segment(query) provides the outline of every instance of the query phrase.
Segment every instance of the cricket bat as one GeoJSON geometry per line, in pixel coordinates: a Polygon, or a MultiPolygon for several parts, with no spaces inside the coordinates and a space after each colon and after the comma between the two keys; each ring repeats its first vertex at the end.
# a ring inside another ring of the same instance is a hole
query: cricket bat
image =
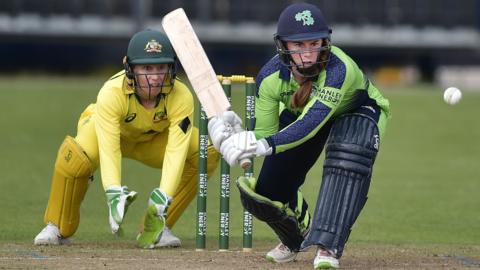
{"type": "MultiPolygon", "coordinates": [[[[173,47],[195,92],[208,118],[220,115],[231,108],[230,104],[207,56],[185,12],[181,7],[169,13],[162,18],[162,26],[173,47]]],[[[241,168],[246,168],[250,166],[251,162],[248,158],[240,161],[241,168]]]]}

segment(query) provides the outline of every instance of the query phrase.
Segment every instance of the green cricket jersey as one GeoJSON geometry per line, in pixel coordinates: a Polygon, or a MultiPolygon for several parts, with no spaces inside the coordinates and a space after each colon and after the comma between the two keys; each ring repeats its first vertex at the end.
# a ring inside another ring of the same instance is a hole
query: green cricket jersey
{"type": "Polygon", "coordinates": [[[294,92],[301,87],[295,80],[288,68],[283,65],[277,55],[264,65],[256,78],[257,90],[255,108],[256,123],[255,132],[257,138],[265,138],[277,153],[287,150],[301,144],[315,135],[324,125],[327,121],[349,112],[365,104],[368,100],[372,100],[381,108],[381,114],[378,125],[381,136],[383,135],[387,120],[391,117],[389,101],[381,95],[379,91],[366,77],[354,61],[338,47],[332,46],[329,62],[326,67],[318,76],[318,80],[314,82],[309,100],[305,106],[300,108],[292,108],[290,101],[294,92]],[[284,108],[299,116],[297,120],[278,132],[280,108],[284,108]]]}

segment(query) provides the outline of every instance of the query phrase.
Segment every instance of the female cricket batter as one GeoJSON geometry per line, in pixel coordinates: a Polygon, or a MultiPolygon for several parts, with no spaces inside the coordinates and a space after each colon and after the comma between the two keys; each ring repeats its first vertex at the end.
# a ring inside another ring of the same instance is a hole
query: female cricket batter
{"type": "MultiPolygon", "coordinates": [[[[79,222],[79,208],[95,171],[100,165],[102,182],[106,193],[111,230],[115,234],[120,233],[123,220],[128,207],[135,199],[137,194],[122,185],[121,158],[126,157],[139,161],[149,166],[162,169],[160,185],[151,192],[144,221],[144,229],[137,237],[138,245],[143,248],[149,248],[180,245],[180,240],[172,234],[165,225],[172,226],[196,194],[197,183],[198,143],[198,129],[192,126],[194,107],[192,95],[186,86],[176,78],[176,58],[171,44],[163,33],[151,30],[145,30],[135,34],[130,40],[124,63],[124,70],[111,77],[103,86],[99,92],[96,104],[89,105],[81,115],[78,124],[77,137],[67,136],[59,150],[52,179],[50,196],[44,219],[46,226],[36,237],[34,241],[35,245],[68,243],[67,239],[76,232],[79,222]]],[[[218,155],[211,146],[209,150],[208,171],[209,176],[214,171],[218,160],[218,155]]]]}
{"type": "Polygon", "coordinates": [[[282,242],[267,254],[267,259],[279,263],[293,261],[299,251],[313,245],[318,247],[313,264],[315,269],[339,267],[339,261],[352,226],[366,202],[374,161],[379,148],[380,138],[384,133],[387,121],[390,117],[389,103],[365,76],[354,61],[338,47],[331,45],[331,32],[320,10],[314,4],[296,3],[288,7],[281,13],[274,38],[278,54],[265,64],[257,76],[256,121],[255,131],[243,131],[230,136],[226,136],[234,123],[231,113],[211,120],[209,128],[214,146],[221,145],[220,149],[226,160],[232,165],[244,158],[256,156],[266,156],[258,180],[251,178],[241,178],[237,181],[243,206],[259,219],[268,223],[282,242]],[[320,189],[313,218],[307,213],[307,204],[298,189],[304,183],[306,175],[315,163],[325,146],[326,152],[320,189]]]}

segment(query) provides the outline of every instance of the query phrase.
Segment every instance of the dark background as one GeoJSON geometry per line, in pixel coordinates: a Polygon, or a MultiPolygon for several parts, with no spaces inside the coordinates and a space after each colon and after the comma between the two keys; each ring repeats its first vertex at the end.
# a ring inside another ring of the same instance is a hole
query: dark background
{"type": "MultiPolygon", "coordinates": [[[[28,72],[75,73],[91,74],[103,69],[119,69],[130,37],[134,32],[148,27],[159,29],[162,17],[174,8],[183,7],[189,16],[217,73],[228,74],[256,74],[263,63],[276,53],[272,40],[276,21],[282,9],[295,1],[253,0],[232,1],[222,0],[176,1],[170,0],[155,1],[151,0],[43,0],[1,0],[0,5],[0,73],[28,72]],[[224,33],[217,32],[219,26],[224,33]]],[[[423,80],[432,81],[437,66],[448,65],[478,65],[480,61],[479,15],[480,1],[476,0],[383,0],[341,0],[329,1],[308,1],[319,6],[333,29],[332,42],[346,51],[364,68],[373,70],[386,65],[402,66],[411,65],[417,68],[423,80]]]]}

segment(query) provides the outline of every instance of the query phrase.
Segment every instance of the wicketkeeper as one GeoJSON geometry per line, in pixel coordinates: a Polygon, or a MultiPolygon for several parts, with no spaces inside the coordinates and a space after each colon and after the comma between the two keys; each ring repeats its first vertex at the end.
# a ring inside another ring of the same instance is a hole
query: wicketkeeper
{"type": "Polygon", "coordinates": [[[320,10],[314,4],[296,3],[286,8],[280,15],[274,39],[278,54],[265,64],[257,76],[256,117],[255,131],[241,131],[231,135],[231,126],[241,121],[232,111],[210,121],[209,130],[213,142],[230,165],[238,164],[239,160],[255,156],[266,156],[258,179],[241,177],[237,181],[243,206],[255,216],[269,225],[280,239],[280,244],[266,254],[267,259],[279,263],[293,261],[298,252],[314,245],[317,249],[313,263],[315,269],[326,268],[337,268],[352,226],[366,202],[374,163],[390,112],[389,103],[366,77],[354,61],[338,47],[331,45],[331,32],[320,10]],[[318,179],[320,189],[313,217],[308,213],[308,206],[299,189],[324,148],[326,152],[322,179],[318,179]]]}
{"type": "MultiPolygon", "coordinates": [[[[109,214],[109,221],[112,233],[119,234],[129,205],[135,200],[137,193],[122,185],[122,176],[121,161],[122,157],[133,159],[151,167],[162,169],[159,186],[153,189],[148,202],[144,220],[144,228],[137,238],[138,245],[143,248],[149,248],[180,245],[180,240],[172,234],[168,228],[172,226],[195,196],[197,187],[198,145],[198,129],[193,126],[194,101],[191,93],[185,85],[176,78],[177,61],[171,45],[164,33],[151,30],[137,32],[130,40],[124,63],[124,70],[111,77],[100,90],[95,104],[90,104],[81,115],[78,124],[76,138],[67,136],[60,147],[55,165],[52,179],[50,196],[44,218],[46,226],[34,239],[36,245],[51,244],[55,245],[67,243],[69,238],[76,232],[80,219],[80,205],[86,193],[94,172],[100,167],[103,186],[105,190],[109,214]]],[[[208,147],[208,176],[212,174],[218,163],[218,154],[213,147],[208,147]]]]}

